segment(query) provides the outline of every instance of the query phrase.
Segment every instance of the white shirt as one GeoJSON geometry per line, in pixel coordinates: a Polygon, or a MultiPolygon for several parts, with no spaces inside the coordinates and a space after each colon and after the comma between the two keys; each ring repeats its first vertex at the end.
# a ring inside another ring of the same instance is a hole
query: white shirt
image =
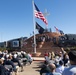
{"type": "Polygon", "coordinates": [[[63,71],[62,75],[76,75],[76,65],[71,65],[71,66],[63,71]]]}
{"type": "Polygon", "coordinates": [[[60,67],[56,68],[56,72],[63,74],[61,73],[63,72],[65,67],[62,65],[63,66],[58,66],[60,67]]]}

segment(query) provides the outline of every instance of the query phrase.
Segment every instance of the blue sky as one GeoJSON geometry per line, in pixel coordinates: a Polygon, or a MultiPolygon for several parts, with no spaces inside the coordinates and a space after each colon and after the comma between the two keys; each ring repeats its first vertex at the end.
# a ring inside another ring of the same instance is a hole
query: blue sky
{"type": "MultiPolygon", "coordinates": [[[[34,29],[32,28],[34,28],[33,25],[33,13],[32,0],[0,0],[0,42],[10,40],[12,39],[27,36],[25,37],[30,37],[30,34],[34,34],[32,33],[34,29]]],[[[47,16],[48,24],[48,28],[51,28],[54,33],[55,31],[54,25],[55,26],[59,29],[64,30],[62,31],[66,34],[69,33],[76,34],[76,0],[34,0],[35,2],[35,3],[42,13],[44,13],[45,9],[47,9],[47,10],[50,14],[51,15],[47,16]]],[[[45,23],[41,20],[36,18],[35,21],[36,21],[44,28],[46,27],[45,23]]]]}

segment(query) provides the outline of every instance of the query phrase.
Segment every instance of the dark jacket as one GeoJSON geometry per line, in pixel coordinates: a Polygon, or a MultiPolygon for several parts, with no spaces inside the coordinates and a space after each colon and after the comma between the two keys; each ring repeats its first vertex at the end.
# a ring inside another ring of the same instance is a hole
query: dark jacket
{"type": "Polygon", "coordinates": [[[11,65],[14,72],[15,70],[16,72],[16,67],[13,62],[14,61],[9,60],[5,60],[4,63],[4,65],[11,65]]]}
{"type": "Polygon", "coordinates": [[[10,75],[10,72],[2,65],[0,65],[0,75],[10,75]]]}
{"type": "Polygon", "coordinates": [[[40,71],[40,75],[42,75],[42,73],[50,73],[50,68],[46,65],[44,64],[41,69],[40,71]]]}
{"type": "Polygon", "coordinates": [[[18,63],[18,66],[21,67],[22,66],[19,60],[17,59],[19,58],[13,58],[11,61],[18,63]]]}

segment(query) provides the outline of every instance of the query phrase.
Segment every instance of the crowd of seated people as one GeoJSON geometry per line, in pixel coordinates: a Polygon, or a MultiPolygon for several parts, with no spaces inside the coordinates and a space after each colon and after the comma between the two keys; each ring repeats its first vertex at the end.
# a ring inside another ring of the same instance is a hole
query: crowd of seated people
{"type": "MultiPolygon", "coordinates": [[[[43,65],[42,66],[40,71],[40,75],[76,75],[76,50],[71,50],[69,53],[65,52],[63,48],[61,48],[61,53],[60,51],[58,55],[56,54],[55,56],[54,52],[49,53],[45,52],[44,57],[45,55],[45,60],[43,65]]],[[[33,60],[29,52],[27,55],[27,53],[23,51],[19,52],[8,53],[8,51],[3,51],[5,52],[0,52],[0,75],[11,75],[13,71],[15,74],[16,75],[18,75],[18,69],[21,68],[20,70],[23,71],[24,70],[24,66],[29,62],[31,64],[33,60]]]]}
{"type": "Polygon", "coordinates": [[[69,53],[65,52],[63,48],[61,48],[61,51],[58,55],[56,54],[53,59],[50,59],[48,53],[45,53],[45,60],[44,64],[41,68],[40,73],[40,75],[76,75],[76,50],[71,50],[69,53]]]}
{"type": "Polygon", "coordinates": [[[16,75],[17,75],[19,70],[22,72],[23,70],[24,72],[24,66],[29,63],[30,65],[32,63],[33,59],[30,53],[27,53],[23,51],[19,52],[15,51],[17,52],[10,52],[9,54],[7,50],[2,52],[0,50],[0,75],[12,75],[13,71],[15,74],[16,75]]]}

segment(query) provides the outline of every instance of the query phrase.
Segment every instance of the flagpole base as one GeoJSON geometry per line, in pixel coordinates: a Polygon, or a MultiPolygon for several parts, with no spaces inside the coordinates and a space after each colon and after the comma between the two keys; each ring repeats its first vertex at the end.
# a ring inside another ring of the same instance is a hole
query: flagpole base
{"type": "Polygon", "coordinates": [[[41,52],[35,52],[37,53],[33,53],[32,56],[35,57],[39,57],[41,54],[41,52]]]}

